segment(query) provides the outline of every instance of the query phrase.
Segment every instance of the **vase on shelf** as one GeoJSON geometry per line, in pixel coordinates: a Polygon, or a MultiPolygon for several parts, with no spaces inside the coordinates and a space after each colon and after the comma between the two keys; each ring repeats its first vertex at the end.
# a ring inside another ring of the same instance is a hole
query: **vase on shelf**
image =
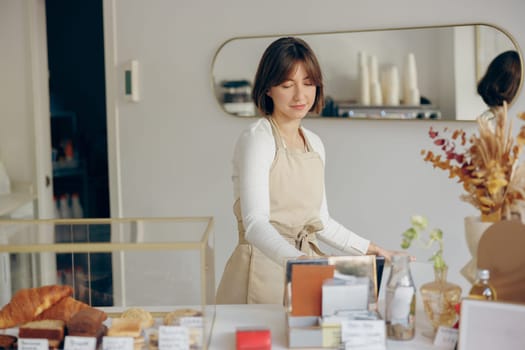
{"type": "Polygon", "coordinates": [[[492,222],[483,222],[480,217],[474,216],[467,216],[464,221],[465,229],[465,237],[467,244],[471,257],[465,266],[461,269],[461,273],[471,284],[475,282],[476,278],[477,270],[477,254],[479,241],[482,235],[486,230],[489,227],[494,223],[492,222]]]}
{"type": "Polygon", "coordinates": [[[461,295],[462,291],[461,287],[453,283],[447,281],[447,275],[448,267],[440,268],[434,267],[434,281],[424,284],[420,287],[420,291],[425,312],[433,327],[433,334],[435,334],[439,326],[451,327],[455,324],[457,317],[455,306],[457,304],[461,301],[461,295]]]}

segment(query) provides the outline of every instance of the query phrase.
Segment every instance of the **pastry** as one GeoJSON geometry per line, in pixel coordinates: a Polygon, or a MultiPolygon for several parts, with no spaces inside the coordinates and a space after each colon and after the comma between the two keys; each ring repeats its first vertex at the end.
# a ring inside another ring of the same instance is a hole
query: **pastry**
{"type": "Polygon", "coordinates": [[[135,350],[141,349],[145,344],[145,338],[143,336],[139,336],[134,338],[134,343],[133,345],[135,350]]]}
{"type": "Polygon", "coordinates": [[[0,350],[10,350],[15,349],[16,345],[15,344],[17,340],[18,339],[14,336],[5,334],[0,334],[0,350]]]}
{"type": "Polygon", "coordinates": [[[141,322],[139,319],[129,318],[114,318],[112,320],[111,327],[108,329],[107,336],[124,337],[132,337],[134,341],[134,349],[141,349],[145,342],[144,337],[140,334],[142,333],[141,322]]]}
{"type": "Polygon", "coordinates": [[[78,311],[66,324],[68,335],[79,336],[87,336],[96,337],[100,335],[103,324],[103,321],[107,319],[107,314],[103,311],[90,307],[78,311]]]}
{"type": "Polygon", "coordinates": [[[71,297],[65,297],[37,316],[35,320],[53,319],[57,320],[61,320],[67,323],[76,313],[83,309],[90,308],[88,304],[78,301],[71,297]]]}
{"type": "Polygon", "coordinates": [[[86,337],[92,337],[96,338],[96,343],[97,345],[101,344],[103,337],[107,334],[107,330],[108,330],[107,326],[103,324],[100,324],[98,328],[96,329],[94,333],[88,332],[90,333],[84,332],[79,332],[75,331],[71,332],[66,327],[67,331],[67,335],[71,336],[86,337]]]}
{"type": "MultiPolygon", "coordinates": [[[[180,325],[180,319],[183,317],[202,317],[202,312],[194,309],[179,309],[168,313],[165,315],[163,321],[164,325],[180,325]]],[[[201,347],[202,341],[202,328],[197,327],[189,328],[189,344],[191,349],[196,349],[201,347]]]]}
{"type": "Polygon", "coordinates": [[[154,324],[154,320],[150,312],[147,311],[141,308],[131,308],[122,313],[121,318],[136,319],[140,320],[141,328],[144,329],[149,328],[153,326],[154,324]]]}
{"type": "Polygon", "coordinates": [[[148,337],[149,339],[149,346],[150,350],[154,350],[158,349],[158,343],[159,337],[158,332],[159,331],[155,330],[151,332],[148,337]]]}
{"type": "Polygon", "coordinates": [[[64,321],[60,320],[40,320],[27,323],[19,327],[19,338],[39,338],[48,339],[50,349],[51,348],[58,348],[64,338],[64,333],[65,325],[64,321]]]}
{"type": "Polygon", "coordinates": [[[63,298],[72,295],[73,291],[70,286],[49,285],[41,287],[20,290],[15,293],[9,303],[4,306],[0,311],[0,329],[8,328],[34,320],[40,314],[63,298]]]}
{"type": "Polygon", "coordinates": [[[164,316],[163,320],[163,324],[166,325],[179,325],[179,321],[181,317],[198,317],[203,315],[200,311],[193,309],[179,309],[174,311],[170,312],[164,316]]]}
{"type": "Polygon", "coordinates": [[[107,336],[131,337],[135,338],[141,336],[141,331],[140,320],[136,319],[114,318],[113,317],[110,328],[108,329],[107,336]]]}

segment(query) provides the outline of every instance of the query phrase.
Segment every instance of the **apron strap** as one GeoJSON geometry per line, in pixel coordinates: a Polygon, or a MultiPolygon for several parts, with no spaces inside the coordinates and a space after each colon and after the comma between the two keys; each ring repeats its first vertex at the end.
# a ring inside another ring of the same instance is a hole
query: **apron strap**
{"type": "Polygon", "coordinates": [[[316,237],[316,232],[315,228],[310,226],[311,225],[306,225],[297,235],[295,241],[297,249],[301,251],[305,251],[307,245],[309,245],[309,248],[317,254],[320,255],[324,255],[319,248],[317,244],[316,237]]]}
{"type": "Polygon", "coordinates": [[[234,202],[233,209],[233,210],[237,220],[238,234],[238,244],[249,244],[249,243],[245,238],[245,231],[244,226],[242,220],[240,203],[240,199],[238,199],[234,202]]]}
{"type": "Polygon", "coordinates": [[[281,224],[277,222],[271,221],[271,223],[281,234],[285,238],[290,241],[294,243],[296,248],[297,249],[308,254],[312,251],[313,252],[320,256],[324,256],[325,255],[319,248],[317,243],[316,232],[323,230],[323,225],[321,221],[317,220],[305,224],[305,225],[297,227],[291,227],[281,224]]]}
{"type": "Polygon", "coordinates": [[[301,125],[300,130],[300,131],[302,135],[304,140],[305,140],[305,144],[307,152],[312,152],[314,151],[308,139],[305,134],[303,129],[301,125]]]}
{"type": "MultiPolygon", "coordinates": [[[[272,117],[267,117],[270,122],[272,128],[272,132],[275,140],[276,148],[277,150],[281,148],[286,148],[283,140],[279,131],[278,127],[274,121],[272,117]]],[[[300,128],[300,132],[302,136],[305,141],[305,148],[307,152],[311,152],[314,150],[313,149],[301,126],[300,128]]]]}
{"type": "MultiPolygon", "coordinates": [[[[316,232],[317,232],[323,229],[323,225],[321,221],[316,220],[308,223],[303,226],[291,227],[284,225],[274,221],[270,221],[270,222],[282,236],[295,245],[295,248],[308,254],[310,250],[320,256],[324,256],[325,255],[318,246],[316,236],[316,232]]],[[[245,230],[240,211],[240,201],[238,198],[234,204],[234,210],[237,220],[239,244],[249,244],[245,237],[245,230]]]]}
{"type": "Polygon", "coordinates": [[[268,119],[270,122],[272,128],[272,132],[274,137],[276,148],[276,150],[283,149],[285,148],[284,143],[283,141],[277,125],[276,126],[275,122],[272,117],[268,117],[268,119]]]}

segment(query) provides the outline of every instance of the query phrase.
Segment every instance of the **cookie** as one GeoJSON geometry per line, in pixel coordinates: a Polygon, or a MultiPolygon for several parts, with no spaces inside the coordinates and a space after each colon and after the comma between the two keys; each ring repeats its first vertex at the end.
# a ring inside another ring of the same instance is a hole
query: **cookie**
{"type": "Polygon", "coordinates": [[[141,328],[144,329],[152,327],[154,324],[154,320],[150,312],[147,311],[141,308],[131,308],[129,309],[128,309],[122,313],[121,318],[130,319],[138,319],[140,322],[141,328]]]}
{"type": "Polygon", "coordinates": [[[202,316],[202,312],[199,311],[194,309],[180,309],[170,312],[164,316],[163,320],[163,324],[166,325],[179,325],[179,319],[182,317],[197,317],[202,316]]]}

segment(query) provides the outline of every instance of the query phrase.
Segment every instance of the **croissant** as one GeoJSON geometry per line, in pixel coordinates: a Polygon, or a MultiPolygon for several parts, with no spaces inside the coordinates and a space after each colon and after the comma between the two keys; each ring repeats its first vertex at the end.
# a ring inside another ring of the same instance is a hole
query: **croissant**
{"type": "Polygon", "coordinates": [[[20,324],[30,322],[47,309],[60,300],[65,297],[72,295],[73,290],[70,286],[51,285],[35,288],[21,289],[15,293],[9,303],[4,306],[0,311],[0,329],[10,328],[20,324]]]}
{"type": "Polygon", "coordinates": [[[37,320],[61,320],[67,323],[77,312],[83,309],[91,307],[88,304],[78,301],[71,297],[65,297],[60,300],[49,308],[44,311],[34,319],[37,320]]]}

